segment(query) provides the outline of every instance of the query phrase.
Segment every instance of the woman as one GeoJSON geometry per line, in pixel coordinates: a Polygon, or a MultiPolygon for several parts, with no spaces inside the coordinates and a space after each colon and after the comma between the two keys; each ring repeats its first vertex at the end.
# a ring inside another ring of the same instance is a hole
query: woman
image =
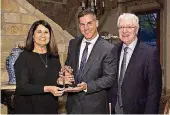
{"type": "Polygon", "coordinates": [[[57,87],[57,81],[61,67],[58,53],[57,48],[52,30],[51,26],[45,21],[44,20],[41,20],[34,22],[29,31],[26,42],[26,47],[25,45],[24,50],[20,55],[15,63],[14,68],[15,66],[16,84],[15,109],[15,113],[18,114],[57,114],[58,112],[58,97],[55,96],[60,96],[64,93],[63,92],[61,88],[57,87]]]}

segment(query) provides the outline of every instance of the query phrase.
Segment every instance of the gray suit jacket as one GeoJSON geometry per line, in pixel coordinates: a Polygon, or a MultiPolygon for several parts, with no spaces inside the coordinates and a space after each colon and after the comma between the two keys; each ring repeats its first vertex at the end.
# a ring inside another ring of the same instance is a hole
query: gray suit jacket
{"type": "MultiPolygon", "coordinates": [[[[108,105],[108,93],[107,89],[113,85],[116,81],[117,80],[116,76],[117,66],[117,56],[115,56],[114,46],[105,40],[103,38],[99,37],[94,46],[86,64],[83,73],[81,74],[83,81],[87,83],[87,92],[82,91],[78,93],[68,93],[66,108],[67,112],[70,114],[105,114],[109,112],[108,105]]],[[[66,61],[66,65],[72,66],[75,79],[76,81],[76,74],[78,69],[79,55],[80,46],[82,41],[82,38],[75,38],[70,41],[69,46],[68,56],[66,61]]]]}

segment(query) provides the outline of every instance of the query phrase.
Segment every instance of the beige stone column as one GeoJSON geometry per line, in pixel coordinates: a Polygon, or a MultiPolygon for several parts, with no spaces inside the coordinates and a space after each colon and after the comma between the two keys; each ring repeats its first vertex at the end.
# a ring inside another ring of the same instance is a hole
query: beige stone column
{"type": "Polygon", "coordinates": [[[118,15],[122,14],[123,13],[125,9],[122,2],[124,1],[122,0],[118,0],[118,15]]]}
{"type": "Polygon", "coordinates": [[[165,41],[164,44],[164,61],[165,59],[164,64],[165,76],[165,80],[164,78],[165,85],[167,95],[170,95],[170,19],[169,21],[170,17],[170,11],[169,13],[170,9],[170,0],[165,0],[164,11],[164,18],[165,16],[164,25],[165,29],[164,40],[165,41]]]}

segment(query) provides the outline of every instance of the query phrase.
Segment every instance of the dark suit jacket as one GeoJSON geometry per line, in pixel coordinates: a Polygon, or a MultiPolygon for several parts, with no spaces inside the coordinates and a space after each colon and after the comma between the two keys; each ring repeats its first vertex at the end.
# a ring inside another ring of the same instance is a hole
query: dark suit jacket
{"type": "MultiPolygon", "coordinates": [[[[123,110],[125,114],[157,114],[159,110],[159,104],[161,95],[162,87],[162,76],[158,53],[156,49],[156,48],[153,47],[141,42],[138,40],[137,44],[132,55],[127,68],[125,74],[121,89],[122,91],[123,110]]],[[[120,58],[120,55],[122,47],[122,42],[115,47],[117,51],[118,55],[118,58],[120,58]]],[[[112,106],[114,110],[116,100],[115,96],[112,96],[112,106]]],[[[112,94],[115,95],[116,91],[115,87],[113,88],[112,89],[112,94]]]]}
{"type": "MultiPolygon", "coordinates": [[[[83,72],[81,75],[83,79],[83,81],[87,83],[87,92],[82,91],[78,93],[68,93],[66,108],[67,112],[72,114],[76,113],[77,114],[105,114],[109,112],[108,107],[108,93],[107,88],[111,87],[115,82],[117,80],[116,78],[117,60],[115,55],[114,54],[114,46],[105,40],[103,38],[99,37],[95,44],[93,48],[86,64],[83,72]]],[[[75,38],[70,41],[68,50],[68,56],[66,61],[66,65],[72,66],[75,79],[76,81],[76,74],[78,69],[79,55],[80,46],[82,41],[82,38],[75,38]]]]}

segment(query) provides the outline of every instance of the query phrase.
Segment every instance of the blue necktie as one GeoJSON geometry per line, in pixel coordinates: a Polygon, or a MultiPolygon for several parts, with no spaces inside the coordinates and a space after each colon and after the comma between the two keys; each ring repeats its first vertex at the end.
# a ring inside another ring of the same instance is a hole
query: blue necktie
{"type": "Polygon", "coordinates": [[[128,47],[125,47],[124,50],[123,60],[122,61],[120,74],[118,82],[118,101],[121,108],[123,104],[122,103],[121,91],[121,87],[123,80],[126,69],[126,60],[128,51],[127,53],[127,51],[128,47]]]}
{"type": "Polygon", "coordinates": [[[80,83],[81,82],[81,78],[80,77],[85,65],[87,60],[88,50],[88,46],[90,43],[91,42],[86,42],[86,45],[83,52],[80,64],[80,67],[78,73],[78,82],[80,83]]]}

